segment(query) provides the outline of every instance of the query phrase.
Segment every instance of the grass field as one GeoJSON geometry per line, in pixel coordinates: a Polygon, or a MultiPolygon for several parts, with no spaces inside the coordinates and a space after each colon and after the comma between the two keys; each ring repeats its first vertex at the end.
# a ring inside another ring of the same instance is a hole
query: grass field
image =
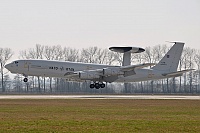
{"type": "Polygon", "coordinates": [[[26,100],[28,99],[20,100],[15,99],[11,100],[0,100],[0,132],[14,132],[12,133],[21,132],[89,132],[160,132],[200,132],[200,100],[127,100],[123,99],[119,100],[93,99],[63,99],[35,100],[26,100]]]}

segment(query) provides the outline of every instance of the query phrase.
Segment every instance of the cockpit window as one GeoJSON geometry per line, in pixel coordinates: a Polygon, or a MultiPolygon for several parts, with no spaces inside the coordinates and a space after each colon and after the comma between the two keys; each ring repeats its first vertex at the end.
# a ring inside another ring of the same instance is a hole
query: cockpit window
{"type": "Polygon", "coordinates": [[[18,64],[18,61],[13,62],[16,64],[18,64]]]}

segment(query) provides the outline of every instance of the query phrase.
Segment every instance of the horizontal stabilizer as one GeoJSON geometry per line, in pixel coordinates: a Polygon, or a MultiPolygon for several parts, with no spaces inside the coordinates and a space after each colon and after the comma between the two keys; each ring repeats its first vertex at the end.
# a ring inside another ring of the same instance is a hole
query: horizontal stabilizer
{"type": "Polygon", "coordinates": [[[194,70],[196,69],[186,69],[188,70],[184,70],[175,72],[162,74],[164,76],[172,76],[177,77],[175,76],[180,76],[184,73],[194,70]]]}
{"type": "Polygon", "coordinates": [[[143,64],[134,65],[124,66],[123,66],[119,68],[123,71],[130,71],[136,69],[147,67],[155,65],[155,63],[145,63],[143,64]]]}

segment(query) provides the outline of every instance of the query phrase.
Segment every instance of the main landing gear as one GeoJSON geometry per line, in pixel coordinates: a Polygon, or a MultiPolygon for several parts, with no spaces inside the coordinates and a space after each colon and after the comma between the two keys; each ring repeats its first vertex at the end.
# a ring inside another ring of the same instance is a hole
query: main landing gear
{"type": "Polygon", "coordinates": [[[90,87],[91,89],[96,88],[97,89],[106,87],[105,86],[105,84],[103,83],[99,83],[98,82],[90,84],[90,87]]]}

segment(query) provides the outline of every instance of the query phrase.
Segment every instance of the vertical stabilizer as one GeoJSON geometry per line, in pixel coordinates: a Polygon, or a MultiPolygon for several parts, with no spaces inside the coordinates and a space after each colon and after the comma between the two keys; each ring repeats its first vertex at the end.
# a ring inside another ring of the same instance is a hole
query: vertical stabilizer
{"type": "Polygon", "coordinates": [[[167,73],[172,72],[176,72],[182,52],[183,51],[184,43],[176,42],[175,43],[171,48],[159,62],[158,64],[153,67],[152,68],[152,69],[160,71],[163,71],[167,73]]]}

